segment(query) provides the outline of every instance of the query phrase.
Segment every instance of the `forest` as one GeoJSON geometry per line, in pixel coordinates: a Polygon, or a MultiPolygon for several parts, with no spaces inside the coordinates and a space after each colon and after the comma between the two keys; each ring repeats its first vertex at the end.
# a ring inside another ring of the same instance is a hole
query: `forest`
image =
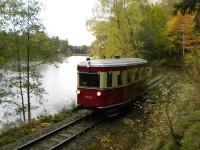
{"type": "Polygon", "coordinates": [[[193,1],[184,1],[184,4],[178,4],[179,0],[174,1],[170,0],[164,0],[160,2],[153,4],[145,0],[140,1],[122,0],[123,1],[111,0],[107,1],[101,0],[103,1],[99,1],[99,5],[95,8],[95,12],[94,17],[88,20],[87,24],[91,32],[95,35],[96,39],[91,45],[90,54],[93,55],[97,55],[100,57],[105,56],[109,58],[117,55],[126,57],[131,56],[145,57],[149,60],[173,59],[173,58],[177,59],[182,58],[187,54],[190,53],[199,48],[198,17],[198,8],[197,4],[193,4],[192,5],[193,1]],[[187,4],[191,2],[191,6],[187,4]]]}
{"type": "Polygon", "coordinates": [[[89,55],[99,58],[111,58],[115,56],[126,57],[140,57],[148,60],[151,68],[151,76],[154,77],[158,75],[165,77],[164,81],[157,85],[156,88],[148,93],[146,105],[140,105],[146,114],[139,117],[126,118],[117,125],[124,129],[119,131],[117,126],[113,131],[105,131],[104,136],[93,145],[86,148],[91,149],[95,149],[95,147],[100,147],[100,149],[144,149],[175,150],[180,149],[189,150],[196,150],[200,148],[200,125],[199,121],[200,113],[200,61],[200,8],[199,1],[195,0],[163,0],[155,2],[144,0],[99,0],[98,4],[95,8],[93,17],[87,21],[88,29],[95,35],[96,39],[92,44],[89,50],[89,55]]]}
{"type": "Polygon", "coordinates": [[[96,38],[90,46],[73,46],[69,44],[67,39],[63,40],[58,37],[51,37],[45,32],[45,28],[42,24],[39,18],[39,14],[42,8],[40,2],[36,0],[29,0],[28,4],[21,0],[0,0],[0,105],[7,107],[11,105],[16,107],[16,113],[23,115],[21,123],[31,123],[31,96],[37,96],[40,100],[45,91],[41,86],[41,76],[37,69],[37,66],[44,63],[51,63],[60,62],[64,56],[68,56],[74,53],[87,53],[94,58],[112,58],[116,56],[125,57],[138,57],[143,58],[149,61],[150,71],[150,76],[153,77],[157,75],[167,76],[166,81],[158,85],[155,89],[151,91],[147,97],[147,105],[145,109],[148,113],[148,118],[142,127],[138,127],[138,121],[131,119],[125,119],[123,123],[128,139],[125,143],[124,147],[119,146],[115,138],[117,135],[106,132],[104,136],[97,142],[86,149],[95,149],[96,146],[102,149],[183,149],[200,150],[200,124],[199,120],[200,114],[200,31],[200,6],[198,0],[162,0],[154,2],[147,0],[98,0],[93,12],[93,16],[86,23],[88,29],[96,38]],[[16,72],[8,77],[9,72],[16,72]],[[130,131],[133,135],[129,135],[130,131]]]}

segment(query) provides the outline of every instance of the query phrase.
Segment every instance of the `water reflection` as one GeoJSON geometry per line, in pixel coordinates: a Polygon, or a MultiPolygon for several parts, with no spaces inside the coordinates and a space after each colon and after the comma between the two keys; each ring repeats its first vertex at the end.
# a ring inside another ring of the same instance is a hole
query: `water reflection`
{"type": "Polygon", "coordinates": [[[66,59],[65,59],[63,63],[58,65],[58,67],[54,65],[43,65],[40,70],[41,70],[42,75],[44,76],[42,82],[43,85],[45,89],[48,94],[45,95],[45,99],[49,100],[48,101],[44,101],[43,104],[42,108],[40,108],[33,114],[38,115],[38,111],[40,113],[45,110],[49,112],[50,113],[54,113],[58,111],[65,106],[68,106],[75,102],[76,102],[76,98],[77,78],[77,66],[79,62],[85,61],[86,57],[82,56],[72,56],[66,59]]]}

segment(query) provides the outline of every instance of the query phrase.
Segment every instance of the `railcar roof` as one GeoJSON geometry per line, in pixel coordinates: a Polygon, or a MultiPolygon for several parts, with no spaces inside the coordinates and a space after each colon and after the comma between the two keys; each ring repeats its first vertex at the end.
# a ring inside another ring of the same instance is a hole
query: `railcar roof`
{"type": "Polygon", "coordinates": [[[83,66],[82,67],[90,65],[90,67],[114,67],[129,66],[134,65],[147,64],[147,61],[143,59],[139,58],[121,58],[117,59],[98,59],[90,60],[79,63],[79,66],[83,66]]]}

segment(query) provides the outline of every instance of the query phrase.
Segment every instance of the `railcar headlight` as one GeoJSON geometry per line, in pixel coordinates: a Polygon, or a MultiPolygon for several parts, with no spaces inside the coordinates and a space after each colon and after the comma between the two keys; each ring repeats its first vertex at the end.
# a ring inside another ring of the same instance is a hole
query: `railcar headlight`
{"type": "Polygon", "coordinates": [[[77,90],[76,93],[79,94],[80,94],[80,90],[77,90]]]}
{"type": "Polygon", "coordinates": [[[101,96],[102,93],[99,91],[97,92],[97,96],[101,96]]]}

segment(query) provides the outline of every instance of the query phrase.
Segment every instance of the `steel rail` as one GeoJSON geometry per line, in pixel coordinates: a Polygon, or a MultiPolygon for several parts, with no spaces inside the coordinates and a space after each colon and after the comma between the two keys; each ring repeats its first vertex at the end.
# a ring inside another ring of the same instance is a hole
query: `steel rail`
{"type": "Polygon", "coordinates": [[[31,147],[31,145],[36,144],[36,143],[41,141],[50,136],[51,136],[64,129],[66,129],[74,125],[79,122],[88,117],[94,113],[94,110],[93,112],[86,114],[83,116],[79,117],[72,121],[52,131],[37,138],[27,143],[16,149],[17,150],[21,150],[25,149],[29,147],[31,147]]]}
{"type": "MultiPolygon", "coordinates": [[[[32,148],[32,146],[40,142],[46,138],[48,139],[48,137],[52,136],[62,130],[67,129],[81,121],[89,116],[94,114],[94,111],[93,111],[89,113],[88,113],[83,116],[79,117],[72,121],[52,131],[37,138],[36,139],[29,142],[16,149],[17,150],[22,150],[32,148]]],[[[88,126],[83,128],[82,130],[72,134],[71,136],[67,137],[56,144],[51,147],[50,147],[46,149],[53,150],[58,149],[69,142],[76,138],[78,136],[82,134],[90,129],[100,122],[101,121],[94,121],[93,123],[88,125],[88,126]]],[[[158,76],[150,81],[147,85],[147,90],[148,92],[150,86],[151,88],[156,83],[164,78],[162,76],[158,76]]]]}
{"type": "Polygon", "coordinates": [[[165,76],[158,76],[152,79],[148,82],[147,83],[146,87],[145,92],[147,92],[153,88],[154,88],[154,86],[158,83],[163,80],[163,81],[167,79],[165,78],[169,77],[167,75],[165,76]]]}
{"type": "Polygon", "coordinates": [[[99,123],[99,121],[98,121],[96,122],[95,122],[91,124],[87,127],[75,134],[65,140],[64,140],[55,146],[48,150],[55,150],[61,147],[69,142],[74,139],[78,136],[82,134],[90,129],[99,123]]]}

